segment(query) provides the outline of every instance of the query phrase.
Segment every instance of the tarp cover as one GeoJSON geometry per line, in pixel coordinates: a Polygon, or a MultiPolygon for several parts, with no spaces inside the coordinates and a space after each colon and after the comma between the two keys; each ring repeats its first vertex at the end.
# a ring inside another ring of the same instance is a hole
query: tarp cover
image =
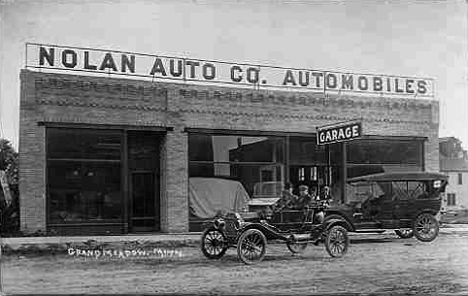
{"type": "Polygon", "coordinates": [[[213,218],[220,211],[230,211],[241,212],[247,205],[250,199],[242,184],[238,181],[215,178],[210,178],[194,177],[189,179],[189,187],[190,209],[191,213],[197,217],[203,219],[213,218]]]}

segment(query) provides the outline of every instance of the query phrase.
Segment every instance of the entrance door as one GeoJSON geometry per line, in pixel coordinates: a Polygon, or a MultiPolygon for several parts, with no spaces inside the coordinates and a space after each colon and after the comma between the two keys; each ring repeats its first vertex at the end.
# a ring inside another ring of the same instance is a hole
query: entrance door
{"type": "Polygon", "coordinates": [[[133,232],[146,231],[154,231],[159,229],[159,215],[158,211],[159,207],[158,203],[159,199],[157,197],[156,192],[158,192],[158,178],[151,172],[131,172],[131,214],[130,218],[131,222],[131,228],[133,232]]]}
{"type": "Polygon", "coordinates": [[[159,197],[160,187],[160,176],[159,172],[160,156],[160,143],[163,135],[154,132],[146,131],[128,131],[128,193],[129,207],[128,212],[129,232],[151,232],[160,230],[160,201],[159,197]]]}

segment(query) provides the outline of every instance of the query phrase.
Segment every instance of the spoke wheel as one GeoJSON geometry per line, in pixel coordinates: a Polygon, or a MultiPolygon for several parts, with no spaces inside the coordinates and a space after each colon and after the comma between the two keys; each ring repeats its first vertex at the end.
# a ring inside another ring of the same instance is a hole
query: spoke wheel
{"type": "Polygon", "coordinates": [[[418,216],[414,222],[413,232],[417,239],[424,242],[429,242],[433,240],[437,237],[439,230],[439,224],[435,217],[429,213],[425,213],[418,216]]]}
{"type": "Polygon", "coordinates": [[[412,229],[398,229],[400,230],[395,230],[395,232],[400,238],[407,239],[413,237],[414,234],[412,229]]]}
{"type": "Polygon", "coordinates": [[[327,251],[331,257],[340,257],[344,255],[347,251],[349,246],[349,239],[347,231],[344,227],[337,225],[330,227],[327,233],[325,240],[325,246],[327,251]]]}
{"type": "Polygon", "coordinates": [[[239,259],[246,264],[254,264],[259,262],[263,260],[266,250],[267,241],[265,235],[260,231],[256,229],[249,229],[242,233],[238,241],[237,247],[237,251],[239,259]]]}
{"type": "Polygon", "coordinates": [[[222,257],[225,253],[227,249],[227,240],[224,234],[219,230],[213,227],[210,227],[203,232],[201,239],[201,248],[202,252],[207,258],[212,259],[218,259],[222,257]]]}
{"type": "Polygon", "coordinates": [[[287,243],[287,247],[289,250],[291,252],[295,254],[298,253],[303,253],[305,250],[307,246],[307,242],[294,242],[288,241],[287,243]]]}

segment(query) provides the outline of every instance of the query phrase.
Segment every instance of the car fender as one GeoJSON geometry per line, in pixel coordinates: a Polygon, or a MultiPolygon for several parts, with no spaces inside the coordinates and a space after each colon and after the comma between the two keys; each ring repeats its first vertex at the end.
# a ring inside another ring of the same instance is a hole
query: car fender
{"type": "Polygon", "coordinates": [[[435,216],[440,212],[430,208],[425,208],[427,209],[423,209],[419,211],[413,216],[413,220],[415,219],[420,215],[426,213],[428,213],[435,216]]]}
{"type": "Polygon", "coordinates": [[[268,239],[282,239],[283,237],[277,232],[279,231],[275,229],[271,226],[265,223],[251,222],[246,222],[241,228],[238,232],[237,239],[242,235],[242,233],[249,229],[256,229],[262,232],[267,238],[268,239]]]}
{"type": "MultiPolygon", "coordinates": [[[[435,211],[434,209],[426,208],[428,209],[423,209],[419,211],[414,215],[412,219],[411,224],[412,226],[414,223],[414,222],[419,215],[426,213],[428,213],[434,216],[436,216],[436,220],[440,211],[435,211]]],[[[440,217],[439,218],[440,220],[440,217]]]]}
{"type": "Polygon", "coordinates": [[[355,230],[352,224],[344,216],[339,214],[334,213],[325,217],[325,219],[326,220],[323,222],[327,224],[326,226],[328,229],[328,224],[332,223],[333,224],[332,226],[336,224],[340,225],[344,227],[349,231],[353,231],[355,230]]]}

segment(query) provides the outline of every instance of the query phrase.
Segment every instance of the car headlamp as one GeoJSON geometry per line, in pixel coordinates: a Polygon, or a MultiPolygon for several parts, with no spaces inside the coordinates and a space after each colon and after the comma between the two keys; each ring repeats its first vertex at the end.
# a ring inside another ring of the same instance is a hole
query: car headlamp
{"type": "Polygon", "coordinates": [[[214,227],[218,229],[223,229],[225,227],[225,223],[224,219],[220,218],[219,218],[215,220],[214,223],[214,227]]]}

